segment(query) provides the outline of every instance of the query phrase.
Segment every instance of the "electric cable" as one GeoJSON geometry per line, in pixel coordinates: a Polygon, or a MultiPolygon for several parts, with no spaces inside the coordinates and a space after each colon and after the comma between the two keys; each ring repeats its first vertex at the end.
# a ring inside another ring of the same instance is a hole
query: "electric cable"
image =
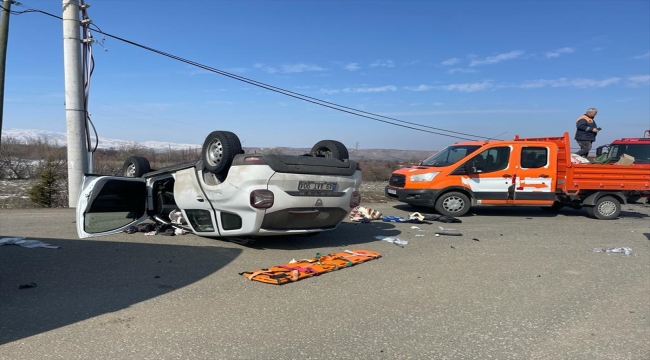
{"type": "MultiPolygon", "coordinates": [[[[96,28],[95,30],[88,25],[88,31],[93,31],[114,39],[187,64],[258,87],[300,100],[325,107],[372,120],[406,128],[438,135],[466,140],[475,140],[476,138],[489,139],[488,137],[453,131],[421,124],[406,121],[348,107],[287,90],[240,76],[180,57],[112,34],[103,31],[94,24],[90,24],[96,28]],[[406,124],[447,132],[448,134],[418,128],[401,124],[406,124]],[[378,117],[403,123],[400,124],[376,118],[378,117]],[[472,138],[452,135],[449,134],[455,134],[468,136],[472,138]]],[[[17,12],[17,14],[30,13],[39,13],[62,20],[62,17],[37,9],[28,9],[23,11],[17,12]]]]}

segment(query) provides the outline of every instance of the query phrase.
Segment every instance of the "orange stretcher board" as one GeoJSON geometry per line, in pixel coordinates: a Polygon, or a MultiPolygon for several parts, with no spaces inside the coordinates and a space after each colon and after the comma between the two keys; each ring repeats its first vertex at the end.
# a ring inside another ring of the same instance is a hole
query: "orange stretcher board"
{"type": "Polygon", "coordinates": [[[280,285],[291,282],[352,266],[361,263],[382,257],[380,253],[367,250],[344,250],[346,251],[323,255],[317,254],[312,258],[295,261],[285,264],[248,272],[239,273],[248,279],[271,284],[280,285]]]}

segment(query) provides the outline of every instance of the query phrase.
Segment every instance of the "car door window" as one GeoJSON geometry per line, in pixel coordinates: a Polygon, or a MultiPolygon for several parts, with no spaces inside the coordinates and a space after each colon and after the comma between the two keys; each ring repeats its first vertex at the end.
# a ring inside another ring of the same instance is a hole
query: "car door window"
{"type": "Polygon", "coordinates": [[[547,166],[548,162],[548,148],[544,147],[523,147],[521,151],[521,167],[531,169],[537,168],[541,168],[547,166]]]}
{"type": "Polygon", "coordinates": [[[102,187],[98,194],[92,201],[89,208],[86,212],[84,218],[84,231],[91,234],[109,231],[121,228],[138,219],[144,215],[146,204],[143,197],[146,193],[146,186],[144,182],[126,182],[118,180],[108,180],[102,187]]]}

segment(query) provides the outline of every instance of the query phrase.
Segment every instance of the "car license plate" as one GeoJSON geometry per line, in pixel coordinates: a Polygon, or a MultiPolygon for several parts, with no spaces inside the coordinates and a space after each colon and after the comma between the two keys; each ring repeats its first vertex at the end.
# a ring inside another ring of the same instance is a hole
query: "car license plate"
{"type": "Polygon", "coordinates": [[[387,189],[387,191],[389,194],[393,194],[396,195],[396,190],[394,189],[387,189]]]}
{"type": "Polygon", "coordinates": [[[335,191],[337,187],[337,183],[335,182],[329,182],[307,181],[299,181],[299,185],[298,190],[322,190],[335,191]]]}

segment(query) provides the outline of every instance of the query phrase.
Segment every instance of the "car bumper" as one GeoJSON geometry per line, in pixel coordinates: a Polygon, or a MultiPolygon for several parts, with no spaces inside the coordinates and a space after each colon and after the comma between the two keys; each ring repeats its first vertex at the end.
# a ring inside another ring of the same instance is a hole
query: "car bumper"
{"type": "Polygon", "coordinates": [[[413,205],[429,206],[433,206],[436,198],[439,191],[438,189],[405,189],[387,186],[385,188],[385,196],[393,199],[413,205]]]}

